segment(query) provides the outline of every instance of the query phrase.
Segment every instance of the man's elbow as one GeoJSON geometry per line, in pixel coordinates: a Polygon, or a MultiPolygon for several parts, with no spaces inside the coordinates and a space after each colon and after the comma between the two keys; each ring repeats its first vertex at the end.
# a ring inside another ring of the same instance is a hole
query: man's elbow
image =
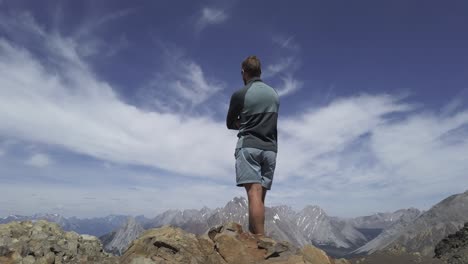
{"type": "Polygon", "coordinates": [[[227,123],[227,128],[230,129],[235,130],[239,130],[232,124],[234,123],[227,123]]]}
{"type": "Polygon", "coordinates": [[[237,122],[235,121],[231,122],[227,121],[226,124],[227,128],[230,129],[234,130],[238,130],[240,128],[237,126],[237,122]]]}

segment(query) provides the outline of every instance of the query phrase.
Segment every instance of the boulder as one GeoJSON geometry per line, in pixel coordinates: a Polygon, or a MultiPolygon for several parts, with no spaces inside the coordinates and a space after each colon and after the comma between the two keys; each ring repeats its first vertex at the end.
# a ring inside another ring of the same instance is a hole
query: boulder
{"type": "Polygon", "coordinates": [[[195,236],[194,234],[188,233],[179,228],[164,226],[164,227],[147,230],[137,239],[133,241],[129,247],[121,257],[120,262],[133,264],[142,263],[157,263],[174,264],[179,263],[181,264],[188,263],[192,264],[199,263],[213,264],[218,263],[226,263],[219,254],[214,251],[214,244],[211,240],[195,236]]]}

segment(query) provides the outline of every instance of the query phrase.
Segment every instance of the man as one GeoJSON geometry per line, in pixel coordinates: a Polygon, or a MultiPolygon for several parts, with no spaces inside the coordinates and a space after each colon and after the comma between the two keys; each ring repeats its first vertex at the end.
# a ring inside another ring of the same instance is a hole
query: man
{"type": "Polygon", "coordinates": [[[277,123],[279,104],[279,97],[276,91],[271,87],[266,84],[260,79],[261,71],[261,65],[259,59],[255,56],[249,56],[241,64],[241,73],[245,86],[232,95],[226,121],[228,129],[239,130],[237,144],[235,154],[236,162],[235,166],[236,170],[236,185],[245,187],[247,193],[249,205],[249,228],[250,232],[260,237],[264,235],[264,224],[265,214],[264,203],[267,190],[271,189],[272,181],[276,163],[277,143],[277,123]]]}

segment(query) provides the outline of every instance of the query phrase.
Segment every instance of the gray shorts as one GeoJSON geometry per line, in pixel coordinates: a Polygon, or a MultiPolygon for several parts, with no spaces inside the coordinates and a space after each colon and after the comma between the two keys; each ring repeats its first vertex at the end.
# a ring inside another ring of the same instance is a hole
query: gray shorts
{"type": "Polygon", "coordinates": [[[259,183],[268,190],[270,190],[272,184],[274,172],[276,164],[276,152],[272,151],[265,151],[260,149],[252,148],[239,148],[235,150],[236,165],[235,163],[236,173],[236,182],[237,186],[242,186],[247,183],[259,183]]]}

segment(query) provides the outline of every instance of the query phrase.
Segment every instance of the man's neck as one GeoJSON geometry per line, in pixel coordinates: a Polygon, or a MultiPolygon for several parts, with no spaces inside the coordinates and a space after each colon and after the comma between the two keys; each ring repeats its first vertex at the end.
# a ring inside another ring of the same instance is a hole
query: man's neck
{"type": "Polygon", "coordinates": [[[245,83],[246,85],[254,81],[261,81],[261,78],[259,77],[253,77],[249,78],[246,78],[245,83]]]}

